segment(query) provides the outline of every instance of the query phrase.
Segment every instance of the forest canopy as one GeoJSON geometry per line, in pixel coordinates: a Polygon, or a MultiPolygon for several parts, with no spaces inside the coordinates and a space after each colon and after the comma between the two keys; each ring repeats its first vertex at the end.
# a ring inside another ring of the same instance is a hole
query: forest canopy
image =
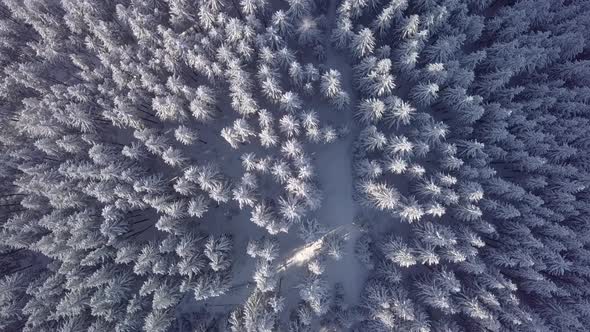
{"type": "Polygon", "coordinates": [[[513,331],[518,332],[587,331],[590,321],[590,7],[587,0],[0,0],[0,331],[231,332],[380,331],[438,332],[513,331]]]}

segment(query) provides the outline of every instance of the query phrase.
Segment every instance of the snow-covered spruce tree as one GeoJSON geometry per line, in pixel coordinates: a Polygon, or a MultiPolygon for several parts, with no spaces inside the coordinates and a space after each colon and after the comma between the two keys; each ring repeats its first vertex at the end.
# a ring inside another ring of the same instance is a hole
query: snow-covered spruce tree
{"type": "Polygon", "coordinates": [[[305,279],[303,283],[298,286],[300,296],[310,307],[315,315],[320,316],[324,315],[329,309],[331,299],[330,296],[330,291],[327,284],[321,277],[315,275],[311,275],[305,279]]]}
{"type": "Polygon", "coordinates": [[[228,327],[230,331],[246,331],[250,332],[267,331],[274,331],[278,325],[278,316],[283,309],[283,299],[276,294],[268,293],[263,293],[255,291],[239,308],[231,312],[228,327]]]}

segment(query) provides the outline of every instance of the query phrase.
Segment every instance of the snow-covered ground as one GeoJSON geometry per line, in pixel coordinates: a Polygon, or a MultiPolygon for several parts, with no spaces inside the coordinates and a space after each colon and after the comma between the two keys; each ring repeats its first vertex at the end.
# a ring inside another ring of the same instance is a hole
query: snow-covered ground
{"type": "Polygon", "coordinates": [[[346,234],[345,251],[342,258],[338,261],[329,261],[325,274],[331,283],[341,282],[346,292],[346,300],[353,300],[358,297],[365,274],[362,266],[354,256],[354,246],[360,234],[357,226],[353,224],[356,213],[355,203],[352,196],[353,192],[351,165],[352,141],[354,137],[350,135],[343,140],[328,146],[323,146],[317,154],[318,175],[324,194],[324,202],[317,215],[318,219],[330,230],[346,234]]]}

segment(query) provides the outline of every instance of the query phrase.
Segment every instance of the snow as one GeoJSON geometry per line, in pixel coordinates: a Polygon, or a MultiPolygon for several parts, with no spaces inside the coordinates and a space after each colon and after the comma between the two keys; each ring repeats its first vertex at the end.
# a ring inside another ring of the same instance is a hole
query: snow
{"type": "Polygon", "coordinates": [[[323,239],[319,239],[309,244],[297,249],[293,254],[289,255],[279,267],[277,271],[284,272],[293,266],[302,266],[311,260],[318,255],[322,247],[323,239]]]}
{"type": "Polygon", "coordinates": [[[345,239],[345,249],[342,258],[338,261],[332,262],[327,266],[325,274],[331,283],[341,282],[346,292],[346,299],[352,302],[358,297],[365,274],[362,266],[354,256],[354,246],[360,234],[359,227],[353,224],[356,214],[356,208],[353,199],[353,190],[351,165],[352,161],[352,142],[354,138],[352,134],[343,140],[331,145],[321,147],[317,154],[316,164],[318,168],[318,175],[324,196],[324,202],[317,214],[317,218],[331,231],[343,232],[347,235],[345,239]]]}

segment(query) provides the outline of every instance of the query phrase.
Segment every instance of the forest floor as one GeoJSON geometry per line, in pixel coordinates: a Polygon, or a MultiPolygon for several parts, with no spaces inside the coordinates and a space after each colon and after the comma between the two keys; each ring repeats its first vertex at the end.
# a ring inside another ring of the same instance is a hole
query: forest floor
{"type": "Polygon", "coordinates": [[[363,267],[354,255],[354,246],[360,234],[358,227],[353,224],[356,213],[356,205],[353,199],[352,170],[351,172],[352,151],[351,144],[355,137],[349,135],[346,139],[334,145],[324,146],[316,161],[318,166],[318,175],[324,194],[324,201],[322,207],[318,212],[318,219],[322,221],[323,225],[332,231],[341,232],[346,235],[345,248],[342,259],[335,261],[331,261],[326,268],[326,275],[331,283],[341,282],[346,290],[345,295],[347,299],[356,300],[360,292],[360,285],[364,278],[363,267]]]}

